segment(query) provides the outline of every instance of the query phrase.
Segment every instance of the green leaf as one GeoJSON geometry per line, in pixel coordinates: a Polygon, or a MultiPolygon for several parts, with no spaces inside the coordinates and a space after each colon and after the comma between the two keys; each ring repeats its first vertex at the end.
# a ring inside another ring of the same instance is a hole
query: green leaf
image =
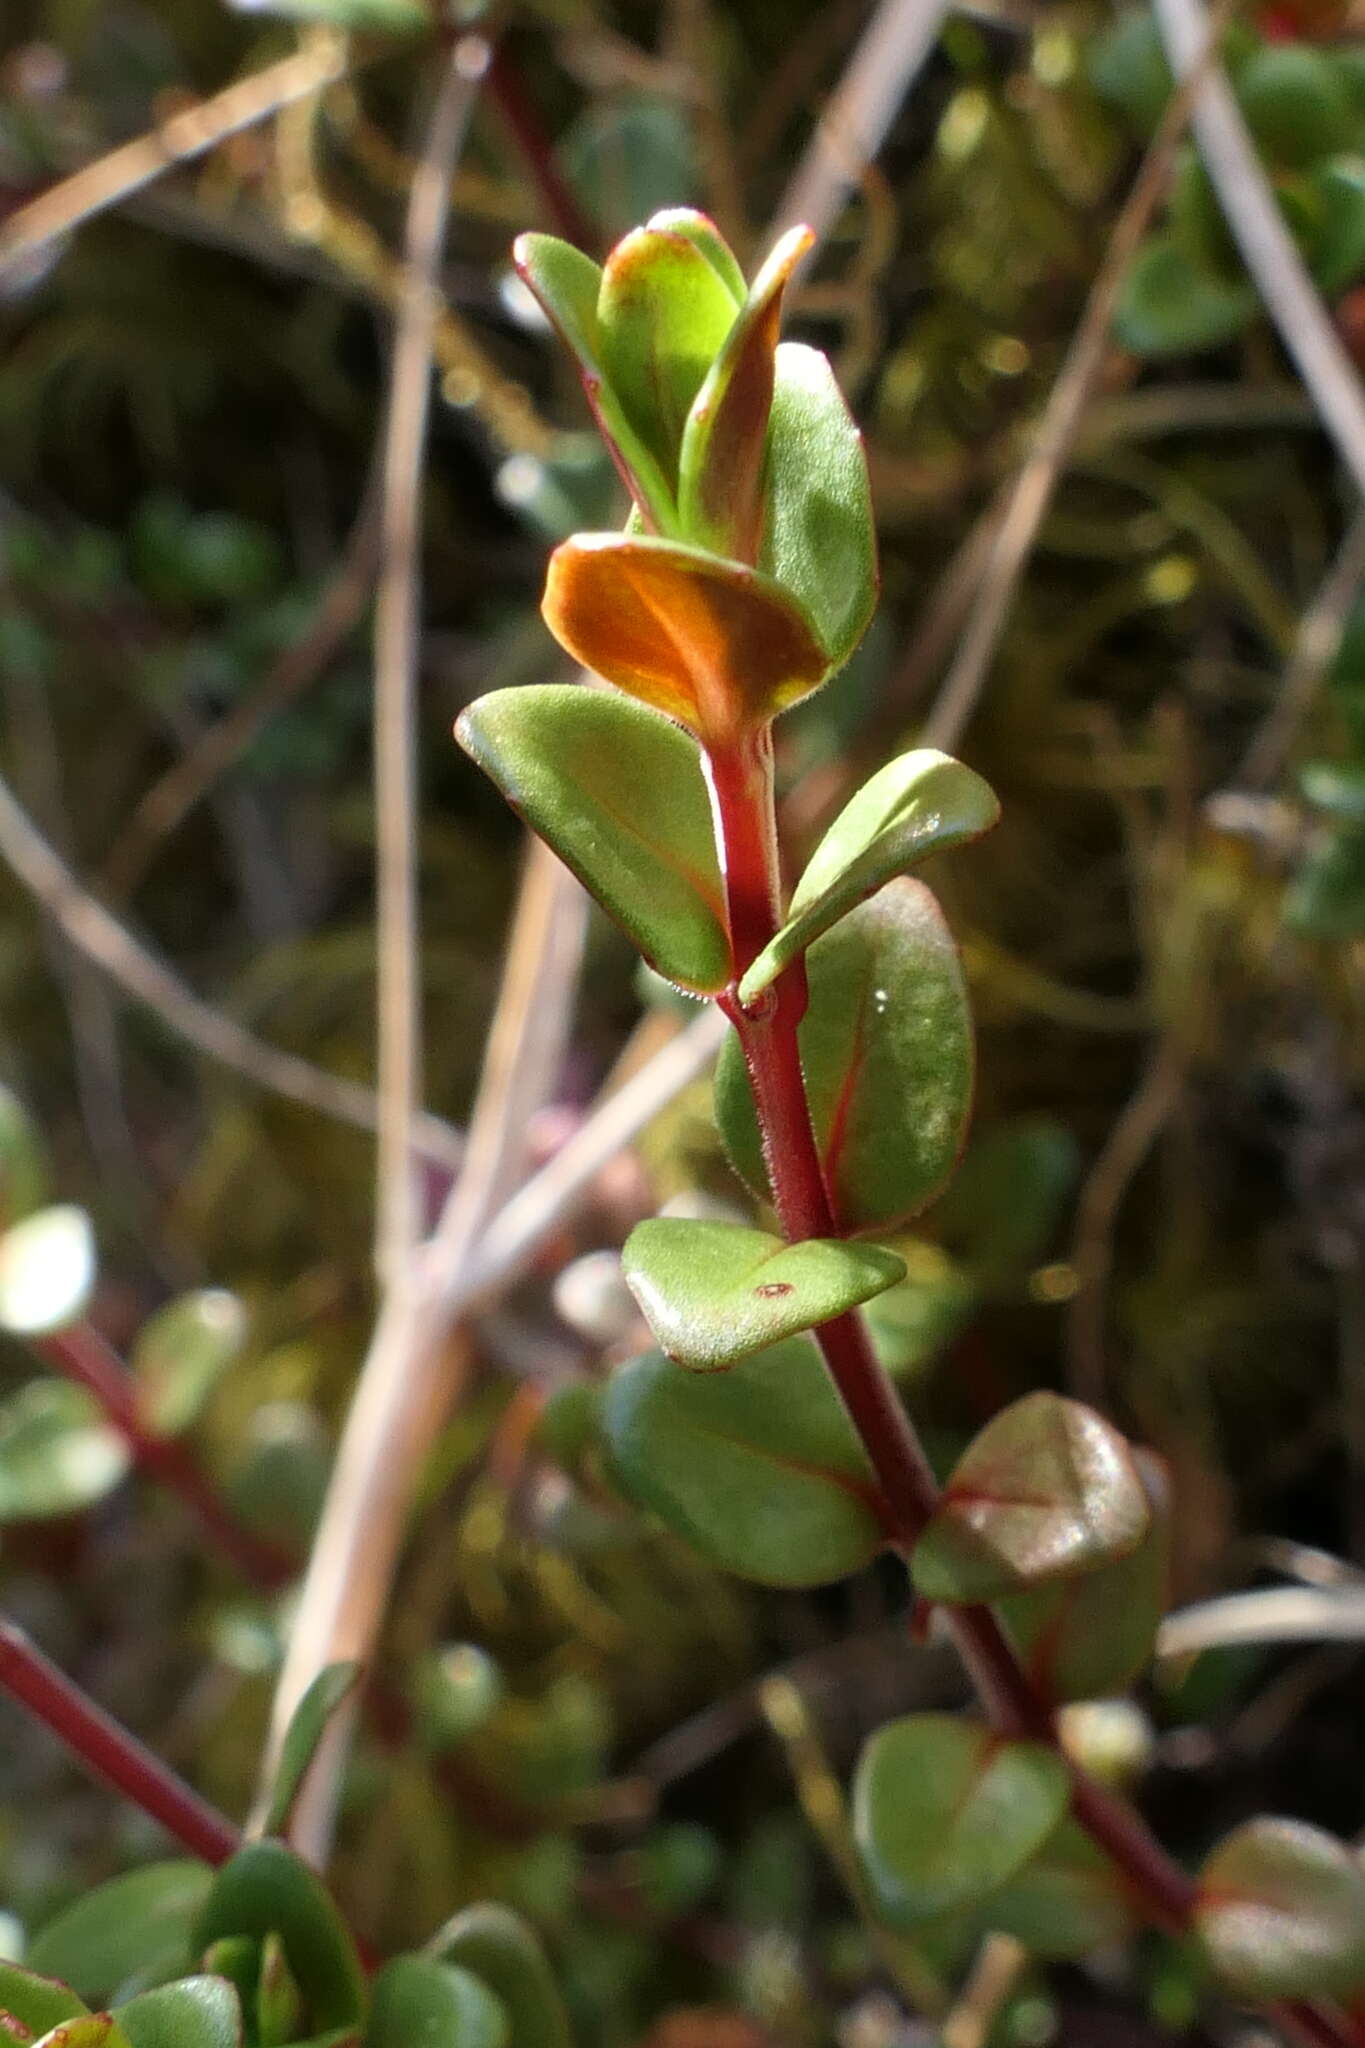
{"type": "Polygon", "coordinates": [[[433,1750],[440,1751],[462,1744],[491,1718],[504,1697],[505,1683],[498,1663],[476,1643],[448,1644],[428,1653],[416,1666],[413,1686],[420,1730],[433,1750]]]}
{"type": "Polygon", "coordinates": [[[370,2017],[365,2034],[365,2048],[509,2048],[511,2037],[507,2013],[493,1994],[470,1970],[417,1955],[407,1955],[388,1964],[375,1980],[370,2017]]]}
{"type": "Polygon", "coordinates": [[[1273,167],[1293,170],[1308,167],[1320,159],[1351,148],[1357,137],[1358,125],[1353,114],[1349,92],[1328,54],[1303,42],[1287,41],[1266,45],[1248,59],[1239,72],[1236,90],[1243,115],[1261,151],[1273,167]]]}
{"type": "Polygon", "coordinates": [[[933,1213],[934,1236],[968,1271],[974,1283],[991,1294],[1013,1294],[1049,1252],[1078,1176],[1079,1154],[1075,1139],[1061,1123],[1043,1117],[1018,1117],[974,1134],[961,1163],[933,1213]]]}
{"type": "Polygon", "coordinates": [[[667,478],[676,477],[683,433],[689,410],[737,316],[731,288],[691,236],[650,223],[629,233],[611,250],[604,265],[597,306],[600,348],[607,375],[633,427],[667,478]]]}
{"type": "Polygon", "coordinates": [[[1170,1535],[1166,1480],[1156,1459],[1139,1451],[1134,1455],[1151,1511],[1147,1532],[1127,1556],[1089,1573],[1001,1599],[1000,1615],[1037,1690],[1054,1704],[1115,1694],[1128,1686],[1148,1663],[1168,1598],[1170,1535]]]}
{"type": "Polygon", "coordinates": [[[875,1901],[888,1923],[903,1930],[982,1900],[1009,1880],[1041,1846],[1062,1818],[1069,1796],[1069,1775],[1060,1754],[1042,1743],[1006,1740],[967,1717],[924,1713],[896,1720],[880,1728],[864,1747],[854,1779],[853,1830],[875,1901]]]}
{"type": "Polygon", "coordinates": [[[9,2014],[34,2036],[42,2035],[66,2021],[84,2015],[89,2009],[67,1984],[13,1963],[0,1961],[0,2014],[9,2014]]]}
{"type": "Polygon", "coordinates": [[[814,239],[809,229],[800,226],[783,235],[764,264],[690,408],[680,445],[678,505],[682,532],[689,541],[724,556],[751,563],[757,560],[764,524],[764,503],[760,488],[774,387],[776,355],[785,289],[796,266],[814,239]]]}
{"type": "Polygon", "coordinates": [[[532,685],[489,693],[467,708],[456,725],[456,738],[618,923],[653,967],[675,984],[703,994],[723,990],[731,976],[730,948],[709,801],[695,741],[657,713],[608,693],[572,685],[532,685]]]}
{"type": "Polygon", "coordinates": [[[1104,1418],[1083,1405],[1042,1389],[1010,1405],[980,1432],[958,1463],[910,1557],[917,1591],[927,1599],[965,1603],[987,1601],[1051,1579],[1087,1572],[1132,1552],[1147,1532],[1151,1520],[1147,1495],[1129,1445],[1104,1418]]]}
{"type": "Polygon", "coordinates": [[[822,839],[794,891],[785,924],[745,974],[738,989],[741,1002],[749,1005],[787,966],[856,905],[933,854],[965,843],[991,828],[999,817],[999,801],[977,773],[936,750],[922,749],[905,754],[882,768],[856,793],[822,839]]]}
{"type": "Polygon", "coordinates": [[[871,1467],[812,1341],[798,1337],[754,1355],[723,1374],[687,1374],[657,1352],[618,1368],[608,1387],[602,1419],[615,1473],[627,1492],[713,1563],[759,1583],[796,1588],[826,1584],[860,1570],[875,1555],[883,1540],[871,1467]]]}
{"type": "Polygon", "coordinates": [[[1312,1995],[1347,1996],[1365,1989],[1365,1872],[1344,1844],[1322,1830],[1291,1820],[1263,1816],[1238,1828],[1217,1847],[1200,1872],[1194,1922],[1203,1945],[1219,1973],[1239,1993],[1259,2001],[1312,1995]]]}
{"type": "Polygon", "coordinates": [[[311,1682],[293,1714],[282,1742],[279,1759],[260,1831],[270,1835],[283,1833],[301,1786],[332,1717],[355,1689],[362,1668],[355,1662],[339,1662],[325,1667],[311,1682]]]}
{"type": "Polygon", "coordinates": [[[646,444],[631,425],[606,370],[597,306],[602,283],[602,269],[569,243],[547,234],[529,233],[518,236],[512,252],[516,269],[577,361],[588,402],[603,437],[634,500],[656,530],[669,535],[677,532],[677,516],[673,488],[646,444]]]}
{"type": "Polygon", "coordinates": [[[670,207],[651,213],[647,224],[653,230],[681,235],[693,242],[707,258],[729,291],[736,313],[744,304],[748,291],[743,272],[734,254],[711,219],[696,209],[685,207],[670,207]]]}
{"type": "Polygon", "coordinates": [[[965,1326],[979,1303],[972,1277],[937,1246],[920,1239],[902,1238],[895,1243],[907,1266],[907,1279],[867,1304],[866,1321],[879,1362],[892,1377],[903,1383],[924,1371],[965,1326]]]}
{"type": "Polygon", "coordinates": [[[307,2004],[315,2028],[349,2027],[365,2009],[365,1981],[350,1935],[322,1881],[281,1843],[268,1839],[247,1844],[218,1871],[198,1922],[196,1945],[201,1951],[222,1938],[243,1934],[263,1938],[273,1931],[281,1937],[289,1965],[307,2004]]]}
{"type": "Polygon", "coordinates": [[[766,574],[677,543],[627,534],[579,534],[557,547],[550,561],[541,611],[552,633],[575,659],[625,692],[682,723],[713,748],[736,746],[752,728],[818,687],[830,666],[800,605],[766,574]]]}
{"type": "Polygon", "coordinates": [[[284,2048],[284,2044],[295,2042],[306,2019],[303,1996],[292,1970],[280,1935],[272,1930],[260,1943],[253,2004],[258,2038],[262,2048],[284,2048]]]}
{"type": "Polygon", "coordinates": [[[1089,40],[1087,70],[1098,93],[1126,115],[1137,134],[1145,140],[1156,127],[1174,87],[1159,28],[1146,5],[1126,8],[1113,24],[1097,31],[1089,40]]]}
{"type": "Polygon", "coordinates": [[[408,33],[433,27],[433,16],[422,0],[228,0],[234,11],[256,13],[267,12],[290,20],[324,23],[341,29],[387,33],[408,33]]]}
{"type": "Polygon", "coordinates": [[[1219,346],[1243,331],[1258,310],[1255,289],[1246,281],[1228,282],[1193,262],[1183,247],[1169,235],[1157,235],[1146,243],[1129,268],[1115,309],[1115,331],[1122,345],[1143,356],[1160,357],[1198,352],[1219,346]]]}
{"type": "Polygon", "coordinates": [[[814,1239],[791,1245],[767,1233],[730,1223],[657,1218],[639,1224],[628,1239],[624,1251],[624,1276],[666,1356],[689,1368],[706,1372],[727,1367],[756,1351],[835,1318],[904,1278],[905,1261],[880,1247],[814,1239]]]}
{"type": "Polygon", "coordinates": [[[138,1973],[187,1966],[194,1951],[193,1928],[213,1880],[208,1865],[191,1859],[173,1859],[150,1864],[110,1880],[85,1893],[41,1930],[29,1947],[31,1967],[61,1979],[87,2000],[98,2002],[114,1997],[120,1985],[138,1973]]]}
{"type": "Polygon", "coordinates": [[[1321,761],[1306,762],[1299,771],[1300,790],[1307,803],[1330,818],[1349,825],[1365,824],[1365,763],[1321,761]]]}
{"type": "Polygon", "coordinates": [[[35,1123],[22,1103],[8,1088],[0,1084],[0,1227],[8,1228],[33,1212],[45,1199],[49,1183],[49,1167],[46,1147],[35,1123]]]}
{"type": "Polygon", "coordinates": [[[182,1433],[196,1420],[214,1387],[242,1354],[247,1336],[247,1315],[241,1300],[225,1289],[213,1288],[187,1293],[168,1302],[148,1319],[139,1333],[129,1361],[137,1382],[136,1395],[139,1414],[152,1433],[169,1437],[182,1433]]]}
{"type": "Polygon", "coordinates": [[[45,1335],[78,1319],[88,1302],[96,1274],[96,1252],[92,1224],[83,1210],[64,1204],[41,1209],[14,1225],[0,1237],[0,1327],[20,1336],[45,1335]]]}
{"type": "Polygon", "coordinates": [[[64,2022],[39,2039],[33,2048],[131,2048],[111,2013],[104,2012],[64,2022]]]}
{"type": "Polygon", "coordinates": [[[825,355],[802,344],[782,342],[776,352],[776,373],[763,478],[766,521],[758,565],[800,602],[811,621],[832,671],[847,661],[866,629],[876,605],[878,578],[875,527],[863,441],[825,355]]]}
{"type": "Polygon", "coordinates": [[[1330,297],[1337,297],[1357,281],[1365,267],[1365,162],[1359,155],[1336,158],[1309,171],[1308,178],[1319,216],[1309,245],[1309,260],[1316,283],[1330,297]]]}
{"type": "MultiPolygon", "coordinates": [[[[954,1167],[969,1117],[973,1082],[973,1043],[966,989],[953,937],[931,892],[917,881],[897,878],[814,943],[807,957],[810,1001],[798,1038],[817,1142],[840,1228],[853,1232],[884,1231],[909,1218],[931,1200],[954,1167]]],[[[742,1053],[733,1033],[722,1048],[716,1076],[716,1116],[735,1167],[761,1197],[770,1199],[763,1153],[742,1053]]]]}
{"type": "Polygon", "coordinates": [[[123,1479],[131,1456],[123,1436],[106,1423],[98,1403],[83,1388],[67,1382],[42,1380],[29,1383],[0,1406],[0,1524],[78,1514],[102,1499],[123,1479]]]}
{"type": "Polygon", "coordinates": [[[144,1993],[116,2009],[114,2016],[133,2048],[241,2048],[243,2037],[242,2016],[236,1993],[225,1979],[201,1974],[144,1993]]]}
{"type": "Polygon", "coordinates": [[[507,2048],[573,2048],[567,2017],[544,1952],[532,1929],[515,1913],[499,1904],[486,1903],[469,1907],[446,1924],[427,1946],[429,1955],[467,1970],[491,1990],[511,2023],[507,2048]]]}
{"type": "Polygon", "coordinates": [[[1079,1958],[1125,1940],[1133,1931],[1134,1915],[1125,1886],[1115,1866],[1076,1822],[1068,1817],[1053,1831],[1037,1854],[986,1903],[982,1918],[991,1931],[1010,1934],[1040,1958],[1059,1961],[1079,1958]]]}

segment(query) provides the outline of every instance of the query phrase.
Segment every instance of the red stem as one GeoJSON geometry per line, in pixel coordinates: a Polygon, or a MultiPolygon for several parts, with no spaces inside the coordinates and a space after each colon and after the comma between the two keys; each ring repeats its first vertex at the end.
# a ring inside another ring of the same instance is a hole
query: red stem
{"type": "Polygon", "coordinates": [[[0,1620],[0,1683],[96,1774],[124,1794],[161,1825],[191,1853],[215,1865],[225,1862],[239,1847],[239,1837],[228,1821],[194,1792],[122,1726],[103,1711],[37,1649],[19,1628],[0,1620]]]}
{"type": "MultiPolygon", "coordinates": [[[[735,979],[720,1003],[737,1032],[753,1091],[775,1206],[788,1241],[843,1235],[826,1183],[810,1118],[796,1032],[807,1005],[804,965],[792,966],[747,1012],[738,1001],[737,983],[776,930],[779,911],[770,729],[746,745],[709,754],[708,770],[730,922],[735,979]]],[[[908,1547],[933,1512],[940,1493],[916,1430],[874,1353],[862,1318],[852,1311],[812,1332],[875,1472],[899,1538],[908,1547]]],[[[1135,1811],[1070,1760],[1073,1815],[1122,1872],[1131,1895],[1151,1922],[1173,1934],[1188,1932],[1197,1893],[1193,1881],[1157,1842],[1135,1811]]],[[[994,1613],[986,1606],[943,1608],[982,1705],[1001,1732],[1058,1745],[1053,1708],[1028,1678],[994,1613]]],[[[1296,2001],[1269,2008],[1282,2027],[1313,2048],[1361,2048],[1364,2038],[1334,2009],[1296,2001]]]]}
{"type": "Polygon", "coordinates": [[[488,90],[534,176],[544,203],[557,232],[583,250],[591,251],[597,244],[596,234],[562,176],[537,111],[526,90],[524,80],[508,54],[504,41],[495,45],[486,80],[488,90]]]}
{"type": "Polygon", "coordinates": [[[97,1400],[111,1423],[124,1437],[138,1466],[151,1473],[186,1503],[215,1543],[251,1583],[266,1591],[278,1589],[294,1575],[291,1561],[242,1525],[225,1504],[189,1449],[181,1442],[150,1433],[138,1414],[132,1377],[114,1350],[89,1322],[83,1322],[33,1341],[33,1349],[65,1376],[86,1388],[97,1400]]]}

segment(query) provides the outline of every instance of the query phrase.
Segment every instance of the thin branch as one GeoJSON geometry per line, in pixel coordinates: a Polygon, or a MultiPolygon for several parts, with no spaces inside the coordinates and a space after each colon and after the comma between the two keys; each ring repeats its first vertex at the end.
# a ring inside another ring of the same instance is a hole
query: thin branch
{"type": "Polygon", "coordinates": [[[1365,1642],[1365,1589],[1357,1585],[1261,1588],[1209,1600],[1168,1614],[1157,1633],[1156,1654],[1161,1660],[1185,1657],[1207,1649],[1247,1643],[1340,1641],[1365,1642]]]}
{"type": "Polygon", "coordinates": [[[970,719],[997,647],[1020,579],[1074,442],[1102,364],[1120,286],[1166,187],[1173,157],[1192,115],[1198,83],[1212,56],[1233,0],[1223,0],[1191,74],[1169,102],[1121,210],[1060,371],[1052,387],[1029,455],[1002,496],[983,575],[962,641],[923,731],[922,744],[951,749],[970,719]]]}
{"type": "MultiPolygon", "coordinates": [[[[1230,229],[1266,309],[1297,366],[1341,461],[1365,496],[1365,394],[1355,368],[1332,323],[1281,214],[1224,71],[1214,67],[1197,86],[1193,124],[1200,151],[1230,229]]],[[[1200,70],[1200,53],[1207,39],[1203,0],[1152,0],[1174,74],[1185,80],[1200,70]]]]}
{"type": "Polygon", "coordinates": [[[1279,775],[1318,690],[1337,657],[1348,617],[1365,581],[1365,511],[1359,509],[1327,574],[1299,621],[1281,689],[1253,741],[1234,780],[1235,786],[1256,791],[1265,790],[1279,775]]]}
{"type": "MultiPolygon", "coordinates": [[[[265,1090],[315,1110],[332,1119],[366,1131],[377,1129],[377,1106],[373,1092],[362,1085],[328,1073],[296,1055],[265,1043],[196,995],[77,881],[4,782],[0,779],[0,855],[67,937],[133,998],[157,1014],[176,1037],[265,1090]]],[[[423,1152],[435,1162],[456,1168],[464,1154],[461,1136],[437,1117],[423,1116],[415,1137],[423,1152]]]]}
{"type": "Polygon", "coordinates": [[[417,867],[418,803],[416,745],[416,706],[421,604],[421,479],[428,424],[440,262],[445,241],[454,169],[492,50],[484,37],[460,36],[450,52],[410,192],[396,322],[383,461],[380,574],[375,615],[374,756],[377,862],[378,1037],[377,1269],[387,1281],[397,1282],[421,1234],[421,1210],[412,1137],[421,1087],[420,950],[417,867]]]}
{"type": "Polygon", "coordinates": [[[129,197],[175,166],[193,160],[245,128],[270,118],[284,107],[319,90],[343,76],[348,64],[345,39],[333,32],[319,31],[295,54],[229,86],[195,106],[176,113],[141,138],[115,149],[12,212],[0,225],[0,276],[35,258],[50,242],[129,197]]]}

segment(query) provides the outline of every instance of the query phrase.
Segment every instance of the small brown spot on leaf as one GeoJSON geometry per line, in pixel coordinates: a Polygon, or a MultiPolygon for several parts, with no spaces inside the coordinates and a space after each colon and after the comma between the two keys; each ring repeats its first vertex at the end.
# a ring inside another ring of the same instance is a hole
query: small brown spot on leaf
{"type": "Polygon", "coordinates": [[[754,1290],[755,1295],[760,1298],[767,1299],[781,1298],[794,1292],[794,1283],[777,1281],[759,1284],[754,1290]]]}
{"type": "Polygon", "coordinates": [[[0,2011],[0,2032],[9,2038],[21,2043],[28,2043],[36,2038],[32,2030],[13,2014],[6,2011],[0,2011]]]}

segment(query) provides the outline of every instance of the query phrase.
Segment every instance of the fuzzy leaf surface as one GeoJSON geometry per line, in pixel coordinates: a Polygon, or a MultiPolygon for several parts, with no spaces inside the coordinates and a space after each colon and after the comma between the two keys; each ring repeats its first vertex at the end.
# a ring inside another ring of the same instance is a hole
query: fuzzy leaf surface
{"type": "Polygon", "coordinates": [[[695,238],[653,221],[629,233],[610,251],[604,266],[596,307],[603,367],[636,433],[645,444],[667,478],[676,476],[684,427],[693,402],[737,317],[733,292],[695,238]]]}
{"type": "Polygon", "coordinates": [[[132,2048],[240,2048],[243,2040],[242,2013],[236,1993],[224,1978],[200,1974],[148,1991],[116,2009],[114,2016],[132,2048]]]}
{"type": "Polygon", "coordinates": [[[865,1744],[855,1775],[853,1801],[855,1839],[877,1904],[890,1925],[904,1930],[984,1899],[1008,1881],[1043,1844],[1063,1816],[1069,1795],[1069,1775],[1060,1754],[1044,1744],[1007,1740],[964,1716],[921,1714],[886,1723],[865,1744]]]}
{"type": "Polygon", "coordinates": [[[1239,1827],[1218,1846],[1201,1870],[1194,1923],[1203,1945],[1221,1976],[1240,1994],[1258,2000],[1320,1995],[1345,1997],[1365,1989],[1365,1872],[1345,1844],[1320,1829],[1292,1820],[1264,1816],[1239,1827]]]}
{"type": "Polygon", "coordinates": [[[692,1370],[711,1371],[729,1366],[758,1350],[815,1327],[872,1298],[905,1277],[905,1262],[881,1247],[812,1239],[793,1245],[767,1233],[730,1223],[658,1218],[637,1225],[624,1249],[624,1275],[664,1353],[692,1370]]]}
{"type": "Polygon", "coordinates": [[[156,1435],[179,1435],[197,1419],[214,1388],[240,1357],[245,1346],[248,1326],[245,1308],[239,1298],[223,1288],[208,1288],[186,1293],[165,1304],[144,1323],[132,1351],[129,1363],[137,1381],[137,1405],[144,1422],[156,1435]]]}
{"type": "Polygon", "coordinates": [[[877,603],[878,579],[875,528],[864,444],[825,355],[801,343],[780,343],[778,349],[762,489],[767,514],[758,564],[805,607],[832,672],[846,661],[864,633],[877,603]]]}
{"type": "Polygon", "coordinates": [[[1133,1552],[1151,1524],[1148,1498],[1131,1449],[1119,1433],[1092,1409],[1043,1389],[1018,1400],[991,1420],[962,1455],[912,1553],[911,1566],[917,1590],[928,1599],[965,1603],[987,1601],[1045,1581],[1095,1569],[1133,1552]]]}
{"type": "Polygon", "coordinates": [[[30,1944],[29,1963],[34,1969],[61,1980],[90,2002],[109,2001],[127,1979],[146,1971],[187,1965],[193,1949],[192,1932],[212,1883],[212,1870],[199,1860],[182,1858],[157,1862],[113,1878],[83,1894],[42,1929],[30,1944]]]}
{"type": "Polygon", "coordinates": [[[441,1929],[428,1946],[428,1954],[441,1961],[461,1967],[479,1979],[497,1998],[511,2026],[507,2048],[574,2048],[564,2006],[542,1946],[532,1928],[516,1913],[497,1903],[479,1903],[459,1913],[441,1929]]]}
{"type": "Polygon", "coordinates": [[[216,1875],[198,1923],[196,1945],[201,1951],[220,1939],[246,1934],[262,1939],[273,1932],[280,1936],[290,1969],[306,2001],[314,2026],[325,2029],[349,2027],[365,2011],[365,1982],[351,1937],[326,1888],[314,1872],[281,1843],[268,1839],[249,1843],[227,1862],[216,1875]]]}
{"type": "Polygon", "coordinates": [[[489,693],[465,709],[455,729],[459,742],[623,929],[652,967],[680,986],[704,994],[724,989],[730,975],[730,948],[709,803],[696,743],[669,721],[640,705],[576,685],[532,685],[489,693]]]}
{"type": "MultiPolygon", "coordinates": [[[[798,1036],[817,1143],[841,1229],[862,1233],[889,1229],[926,1206],[950,1174],[961,1146],[970,1112],[974,1069],[970,1012],[957,948],[936,900],[924,885],[902,877],[856,908],[813,945],[807,957],[810,1002],[798,1036]]],[[[723,1046],[716,1077],[716,1116],[736,1170],[761,1197],[770,1198],[758,1126],[742,1055],[733,1033],[723,1046]]]]}
{"type": "Polygon", "coordinates": [[[379,1973],[373,1988],[371,2011],[365,2035],[366,2048],[509,2048],[510,2030],[507,2014],[493,1993],[469,1970],[418,1955],[406,1955],[392,1961],[379,1973]]]}
{"type": "Polygon", "coordinates": [[[633,697],[665,713],[711,743],[731,744],[740,733],[810,693],[825,677],[829,664],[798,604],[766,574],[687,546],[642,536],[608,533],[575,535],[551,556],[541,611],[551,631],[575,659],[633,697]]]}
{"type": "Polygon", "coordinates": [[[880,770],[856,793],[822,839],[794,891],[785,924],[744,975],[739,990],[741,1002],[750,1003],[795,959],[856,905],[933,854],[961,845],[987,831],[999,818],[999,803],[989,785],[974,771],[937,750],[921,749],[903,755],[880,770]]]}
{"type": "Polygon", "coordinates": [[[654,1352],[618,1368],[607,1388],[602,1424],[616,1475],[627,1492],[713,1563],[759,1583],[792,1588],[828,1584],[865,1566],[883,1542],[870,1466],[813,1342],[801,1336],[753,1355],[725,1373],[691,1374],[654,1352]]]}

